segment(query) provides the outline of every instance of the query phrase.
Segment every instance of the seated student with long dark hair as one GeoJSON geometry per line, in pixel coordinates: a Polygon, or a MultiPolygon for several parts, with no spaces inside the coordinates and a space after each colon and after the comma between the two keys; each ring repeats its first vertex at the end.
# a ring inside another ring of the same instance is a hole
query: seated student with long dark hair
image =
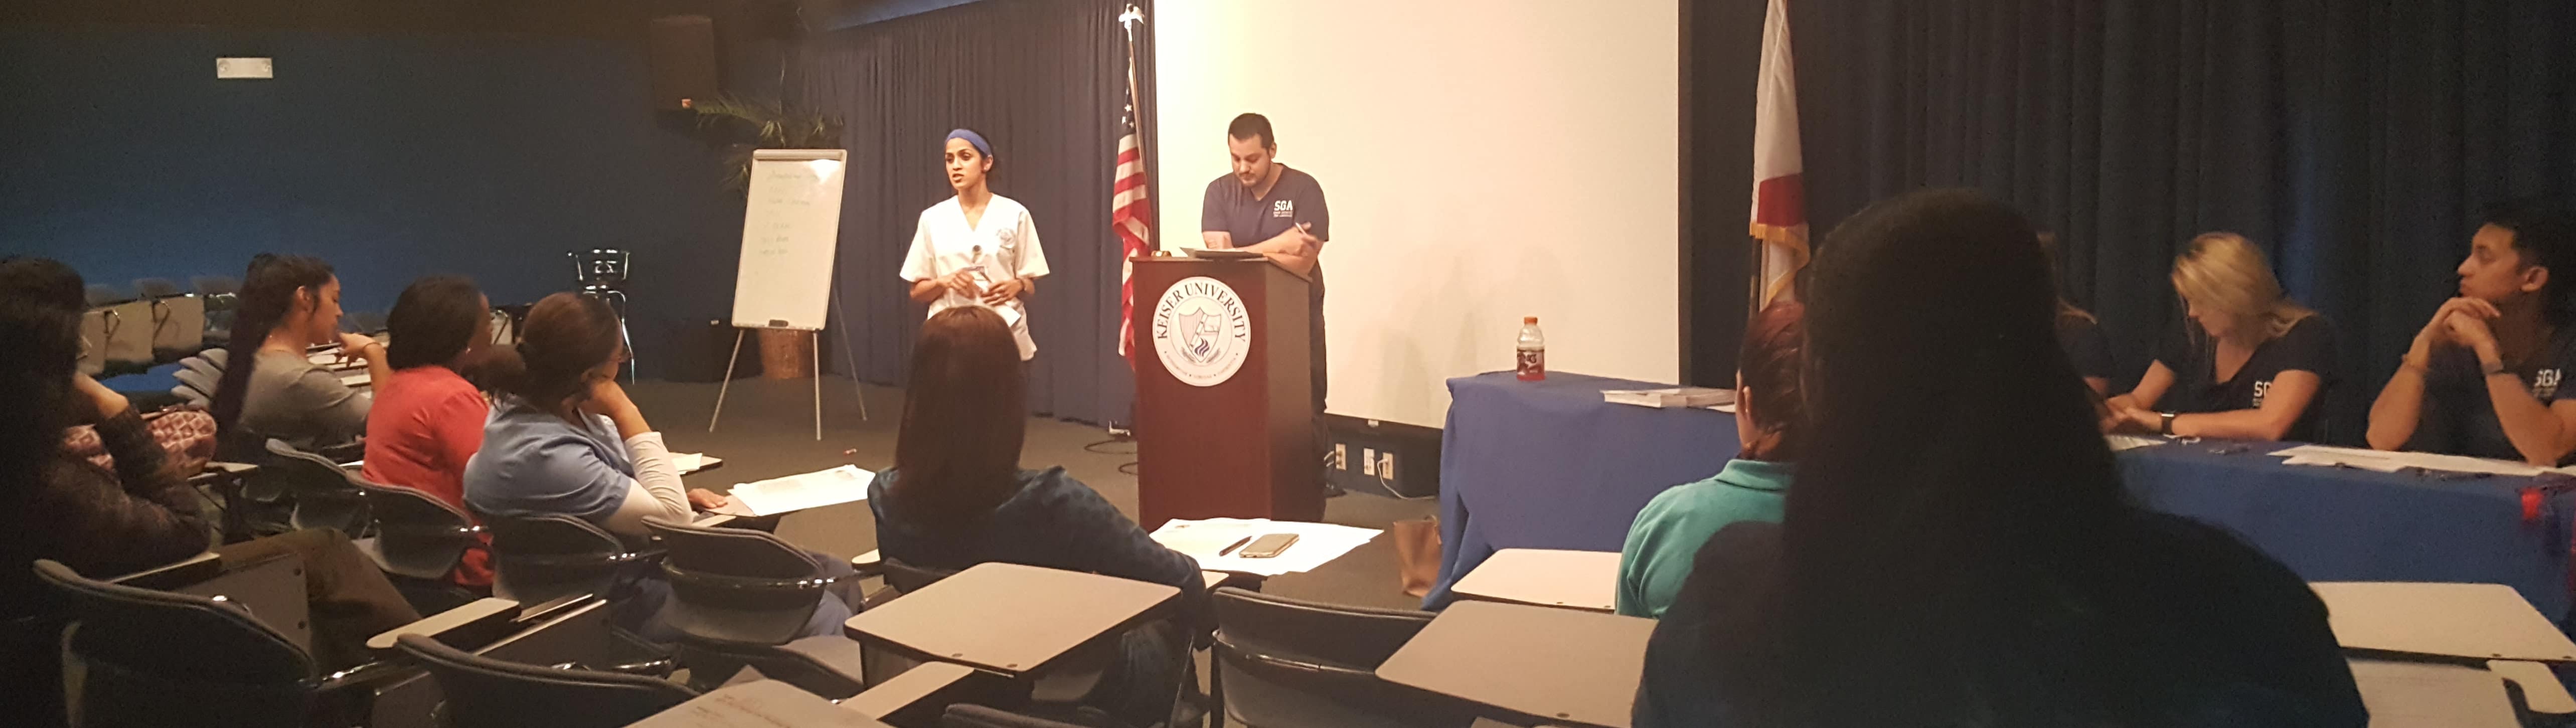
{"type": "MultiPolygon", "coordinates": [[[[693,521],[695,508],[714,508],[726,502],[725,497],[706,490],[686,490],[671,452],[615,378],[629,355],[617,315],[602,300],[561,292],[542,299],[529,312],[521,328],[515,358],[499,358],[494,376],[502,395],[479,448],[467,464],[463,478],[464,498],[476,513],[499,517],[557,514],[576,516],[618,536],[640,541],[651,536],[644,520],[654,518],[683,523],[693,521]]],[[[614,598],[612,607],[623,625],[654,641],[674,641],[679,635],[660,613],[668,598],[668,584],[647,573],[614,598]]],[[[804,636],[837,635],[851,612],[842,599],[828,594],[800,634],[804,636]]],[[[847,563],[824,558],[827,577],[847,574],[847,563]]]]}
{"type": "MultiPolygon", "coordinates": [[[[461,510],[466,509],[462,482],[467,463],[481,445],[490,407],[485,395],[462,373],[489,347],[490,309],[488,299],[466,278],[434,275],[417,281],[402,291],[386,321],[392,341],[386,356],[394,374],[375,395],[367,424],[362,475],[369,481],[419,489],[461,510]]],[[[488,589],[493,577],[486,548],[470,548],[448,577],[458,585],[488,589]]]]}
{"type": "Polygon", "coordinates": [[[2085,386],[2054,336],[2055,297],[2037,241],[2021,215],[1971,190],[1928,190],[1880,202],[1842,223],[1819,249],[1807,291],[1806,381],[1811,427],[1783,523],[1739,522],[1713,536],[1649,642],[1634,719],[1637,726],[2362,726],[2369,720],[2322,603],[2297,575],[2221,529],[2143,509],[2127,499],[2085,386]]]}
{"type": "Polygon", "coordinates": [[[1636,517],[1623,547],[1616,601],[1618,614],[1657,618],[1668,608],[1691,570],[1695,555],[1713,534],[1725,526],[1743,520],[1778,522],[1803,439],[1804,395],[1801,385],[1804,306],[1786,299],[1766,307],[1750,323],[1740,351],[1735,420],[1741,448],[1737,456],[1709,478],[1672,487],[1654,497],[1636,517]]]}
{"type": "Polygon", "coordinates": [[[318,451],[352,444],[364,433],[372,396],[342,383],[337,375],[309,360],[308,346],[340,344],[344,355],[365,361],[372,390],[391,378],[383,345],[368,337],[339,332],[341,285],[329,265],[311,257],[261,255],[250,264],[241,292],[224,371],[214,396],[212,408],[225,458],[257,462],[264,459],[264,439],[277,439],[301,449],[318,451]]]}
{"type": "MultiPolygon", "coordinates": [[[[2102,331],[2097,317],[2066,298],[2064,280],[2052,277],[2058,291],[2056,328],[2061,346],[2085,382],[2097,397],[2107,397],[2116,366],[2106,336],[2102,331]]],[[[2049,255],[2053,274],[2060,260],[2060,248],[2055,234],[2043,231],[2037,235],[2044,249],[2049,255]]]]}
{"type": "MultiPolygon", "coordinates": [[[[28,565],[37,558],[57,561],[88,577],[109,578],[170,564],[207,552],[214,536],[194,488],[165,464],[165,455],[128,399],[76,371],[81,349],[78,320],[85,305],[82,279],[65,265],[47,259],[21,258],[0,262],[0,343],[0,424],[0,566],[0,622],[25,616],[49,601],[28,565]],[[112,461],[112,470],[63,450],[64,429],[79,423],[94,423],[112,461]]],[[[420,618],[377,568],[338,530],[312,529],[212,548],[226,567],[255,564],[282,553],[302,556],[314,620],[316,654],[325,664],[342,668],[367,661],[366,638],[420,618]]]]}
{"type": "Polygon", "coordinates": [[[2491,211],[2473,237],[2470,254],[2458,265],[2458,295],[2442,305],[2420,331],[2370,411],[2368,441],[2374,448],[2418,450],[2523,461],[2545,466],[2563,465],[2576,450],[2576,387],[2562,381],[2576,363],[2576,267],[2576,218],[2534,202],[2508,204],[2491,211]]]}
{"type": "Polygon", "coordinates": [[[2186,316],[2157,344],[2154,361],[2131,392],[2108,399],[2104,429],[2182,436],[2263,440],[2314,440],[2325,392],[2334,368],[2334,332],[2326,319],[2286,298],[2260,250],[2237,233],[2215,232],[2198,235],[2172,266],[2172,285],[2186,306],[2186,316]]]}
{"type": "Polygon", "coordinates": [[[1095,573],[1174,586],[1183,591],[1178,629],[1164,622],[1129,632],[1122,645],[1124,661],[1093,693],[1089,702],[1137,726],[1165,722],[1183,673],[1190,668],[1186,642],[1212,630],[1209,602],[1195,560],[1160,545],[1101,496],[1057,467],[1037,472],[1019,468],[1027,415],[1018,348],[1010,327],[990,308],[950,307],[930,317],[921,330],[913,355],[893,467],[879,474],[869,491],[882,556],[918,567],[959,570],[984,562],[1004,562],[1095,573]]]}

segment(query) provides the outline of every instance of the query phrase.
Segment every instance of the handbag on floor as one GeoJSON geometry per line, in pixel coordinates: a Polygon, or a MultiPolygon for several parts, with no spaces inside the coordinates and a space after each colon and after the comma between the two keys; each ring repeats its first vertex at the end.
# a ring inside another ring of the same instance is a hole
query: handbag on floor
{"type": "Polygon", "coordinates": [[[1416,597],[1425,596],[1438,577],[1441,555],[1441,540],[1437,516],[1414,520],[1397,521],[1391,524],[1389,531],[1394,540],[1400,586],[1405,594],[1416,597]]]}

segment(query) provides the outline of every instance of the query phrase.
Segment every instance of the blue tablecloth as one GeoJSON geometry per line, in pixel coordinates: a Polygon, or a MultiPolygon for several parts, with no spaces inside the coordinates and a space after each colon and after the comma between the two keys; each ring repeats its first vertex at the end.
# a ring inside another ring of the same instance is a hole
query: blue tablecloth
{"type": "Polygon", "coordinates": [[[2174,443],[2130,450],[2119,455],[2125,487],[2145,506],[2228,528],[2310,581],[2409,581],[2497,583],[2513,586],[2553,622],[2566,617],[2570,604],[2568,575],[2572,516],[2576,518],[2576,495],[2561,493],[2543,499],[2535,519],[2524,520],[2522,494],[2536,479],[2497,477],[2472,478],[2287,465],[2268,455],[2287,443],[2174,443]]]}
{"type": "Polygon", "coordinates": [[[1509,371],[1448,380],[1452,400],[1443,434],[1440,501],[1442,560],[1439,579],[1424,600],[1428,609],[1450,602],[1450,585],[1500,548],[1533,548],[1618,551],[1635,516],[1654,495],[1671,486],[1714,475],[1740,448],[1733,415],[1696,408],[1657,409],[1604,403],[1602,390],[1654,388],[1672,386],[1557,372],[1538,382],[1521,382],[1509,371]]]}
{"type": "MultiPolygon", "coordinates": [[[[2553,621],[2567,616],[2570,537],[2576,533],[2576,492],[2545,497],[2537,518],[2524,520],[2521,492],[2533,479],[2496,477],[2464,479],[2284,465],[2269,455],[2277,444],[2178,443],[2126,451],[2119,456],[2126,486],[2145,506],[2229,528],[2311,581],[2423,581],[2500,583],[2513,586],[2553,621]]],[[[1507,371],[1449,380],[1453,400],[1443,437],[1441,509],[1443,546],[1440,579],[1424,601],[1427,609],[1450,602],[1449,586],[1501,547],[1618,551],[1634,515],[1662,489],[1714,474],[1739,448],[1731,415],[1696,409],[1660,410],[1603,403],[1598,391],[1671,386],[1559,373],[1537,383],[1518,382],[1507,371]]]]}

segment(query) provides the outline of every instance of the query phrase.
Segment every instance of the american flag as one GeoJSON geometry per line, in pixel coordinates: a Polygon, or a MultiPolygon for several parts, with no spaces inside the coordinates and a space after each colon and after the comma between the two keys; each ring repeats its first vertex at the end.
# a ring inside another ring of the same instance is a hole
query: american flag
{"type": "MultiPolygon", "coordinates": [[[[1118,142],[1112,204],[1112,228],[1122,241],[1122,312],[1118,348],[1133,368],[1135,352],[1133,330],[1134,297],[1132,260],[1155,249],[1149,221],[1151,217],[1135,87],[1133,25],[1129,23],[1128,75],[1127,103],[1121,121],[1124,131],[1118,142]]],[[[1132,9],[1120,20],[1125,21],[1138,13],[1132,9]]]]}

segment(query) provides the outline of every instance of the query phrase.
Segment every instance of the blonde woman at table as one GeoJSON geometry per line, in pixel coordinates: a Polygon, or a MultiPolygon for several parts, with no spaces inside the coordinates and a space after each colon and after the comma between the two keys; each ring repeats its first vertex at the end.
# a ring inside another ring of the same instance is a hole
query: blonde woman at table
{"type": "Polygon", "coordinates": [[[2334,369],[2335,340],[2331,324],[2315,313],[2286,298],[2262,255],[2248,240],[2234,233],[2214,232],[2197,236],[2173,265],[2172,284],[2186,307],[2186,316],[2157,344],[2154,361],[2132,391],[2109,399],[2102,429],[2179,436],[2257,440],[2316,440],[2321,398],[2334,369]]]}
{"type": "Polygon", "coordinates": [[[2281,726],[2362,728],[2369,720],[2320,599],[2293,572],[2222,530],[2140,507],[2127,498],[2107,444],[2094,429],[2091,396],[2054,336],[2055,303],[2047,265],[2029,225],[2018,213],[1970,190],[1925,190],[1878,203],[1845,221],[1820,246],[1807,287],[1805,374],[1810,430],[1782,524],[1740,521],[1713,536],[1648,642],[1635,726],[2281,726]]]}
{"type": "Polygon", "coordinates": [[[1804,393],[1799,385],[1804,335],[1802,305],[1784,299],[1767,307],[1750,323],[1741,349],[1734,417],[1740,444],[1739,454],[1713,476],[1667,489],[1650,501],[1633,522],[1622,550],[1615,604],[1618,614],[1658,618],[1671,604],[1705,542],[1724,526],[1744,520],[1778,522],[1803,439],[1804,393]]]}

